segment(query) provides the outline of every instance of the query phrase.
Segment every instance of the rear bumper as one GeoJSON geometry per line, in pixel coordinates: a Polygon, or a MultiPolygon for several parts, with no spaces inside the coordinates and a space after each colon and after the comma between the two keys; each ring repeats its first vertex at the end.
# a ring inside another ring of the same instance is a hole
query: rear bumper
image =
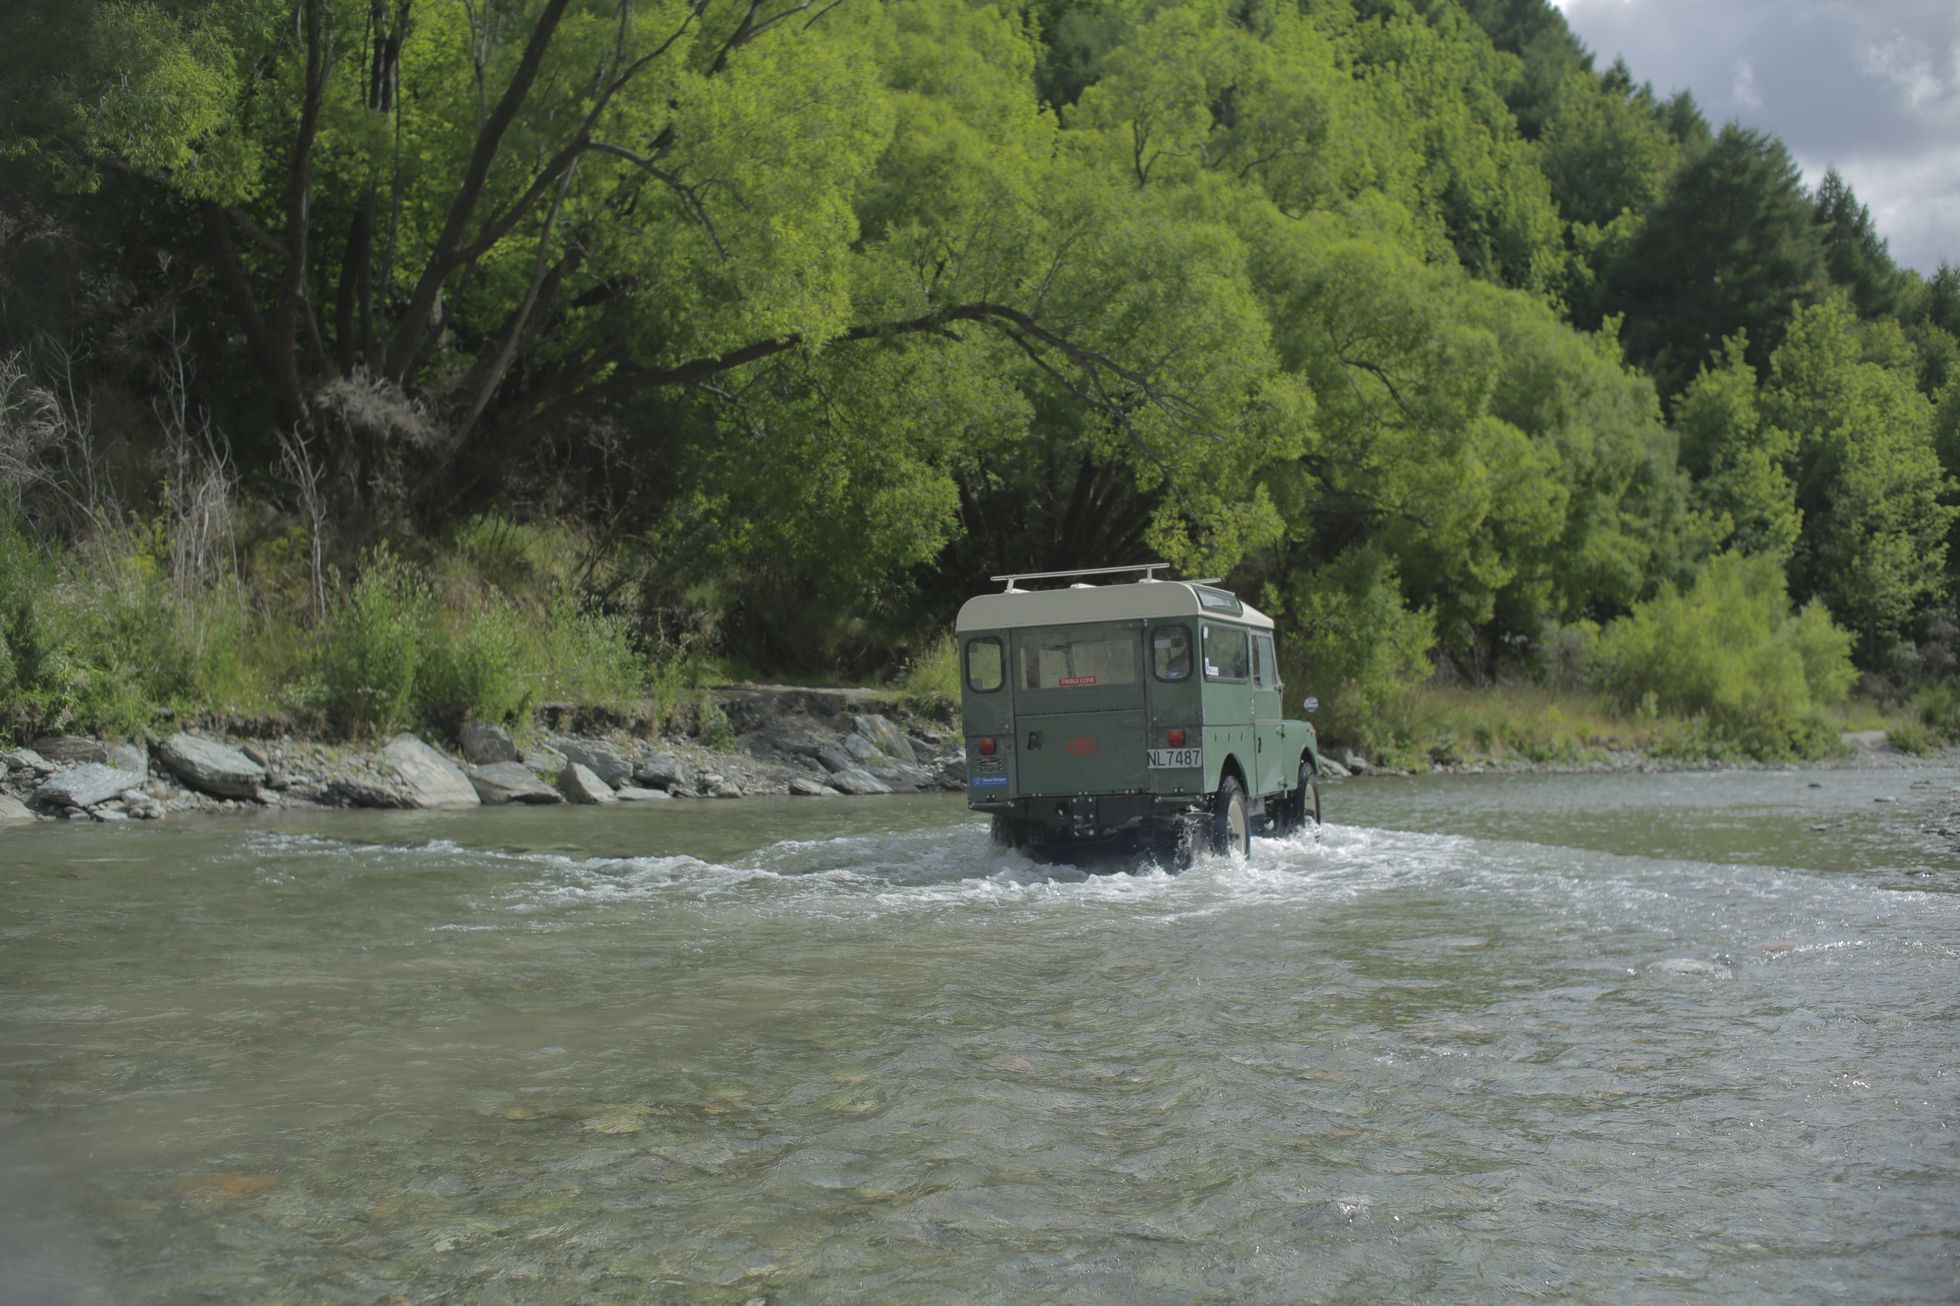
{"type": "Polygon", "coordinates": [[[1046,832],[1050,841],[1104,839],[1171,822],[1188,814],[1204,811],[1207,795],[1195,794],[1122,794],[968,799],[970,809],[1009,816],[1046,832]]]}

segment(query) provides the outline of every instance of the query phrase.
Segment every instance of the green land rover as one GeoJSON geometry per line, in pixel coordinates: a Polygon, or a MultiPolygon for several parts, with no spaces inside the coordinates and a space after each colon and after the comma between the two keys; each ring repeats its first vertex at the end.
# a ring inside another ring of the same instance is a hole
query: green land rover
{"type": "Polygon", "coordinates": [[[1006,590],[969,599],[957,617],[969,807],[992,814],[994,840],[1043,858],[1065,858],[1077,850],[1131,841],[1180,865],[1194,849],[1247,852],[1253,831],[1287,832],[1320,821],[1317,734],[1307,722],[1284,720],[1272,620],[1213,582],[1159,580],[1152,566],[1002,576],[1006,590]],[[1133,582],[1023,590],[1021,583],[1140,572],[1133,582]]]}

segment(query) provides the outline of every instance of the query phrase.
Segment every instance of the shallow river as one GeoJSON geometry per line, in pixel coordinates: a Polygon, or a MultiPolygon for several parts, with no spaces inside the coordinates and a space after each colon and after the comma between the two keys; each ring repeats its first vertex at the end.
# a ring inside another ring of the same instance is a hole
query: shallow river
{"type": "Polygon", "coordinates": [[[1901,770],[1385,780],[1331,786],[1318,836],[1255,844],[1250,860],[1206,859],[1182,875],[1056,871],[994,849],[957,799],[703,803],[647,808],[182,820],[157,828],[44,826],[0,836],[0,1301],[769,1301],[1954,1300],[1960,1273],[1960,855],[1936,825],[1960,798],[1960,770],[1901,770]]]}

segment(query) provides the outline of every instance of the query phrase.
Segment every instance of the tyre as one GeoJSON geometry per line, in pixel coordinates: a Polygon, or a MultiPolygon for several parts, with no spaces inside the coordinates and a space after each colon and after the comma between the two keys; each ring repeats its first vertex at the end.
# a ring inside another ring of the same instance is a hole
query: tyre
{"type": "Polygon", "coordinates": [[[1248,804],[1242,787],[1234,777],[1225,776],[1215,797],[1210,833],[1210,846],[1215,853],[1237,853],[1242,856],[1249,856],[1250,836],[1250,822],[1248,804]]]}
{"type": "Polygon", "coordinates": [[[991,825],[991,841],[995,846],[1018,849],[1024,844],[1026,836],[1022,822],[1013,816],[1005,813],[993,813],[991,825]]]}
{"type": "Polygon", "coordinates": [[[1299,816],[1298,827],[1302,829],[1319,826],[1321,822],[1321,809],[1317,778],[1311,762],[1303,759],[1300,768],[1297,812],[1299,816]]]}

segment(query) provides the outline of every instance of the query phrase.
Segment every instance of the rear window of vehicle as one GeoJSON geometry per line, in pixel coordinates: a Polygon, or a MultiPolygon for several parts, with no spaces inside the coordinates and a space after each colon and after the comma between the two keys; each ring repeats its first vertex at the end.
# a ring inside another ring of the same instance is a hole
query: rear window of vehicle
{"type": "Polygon", "coordinates": [[[1150,636],[1153,671],[1159,681],[1181,681],[1189,678],[1192,668],[1191,640],[1188,628],[1182,625],[1166,625],[1153,628],[1150,636]]]}
{"type": "Polygon", "coordinates": [[[969,689],[978,693],[989,693],[998,690],[1004,682],[1004,659],[1002,643],[999,638],[985,637],[969,641],[966,651],[966,678],[969,689]]]}
{"type": "Polygon", "coordinates": [[[1135,684],[1138,678],[1135,628],[1078,632],[1057,631],[1026,635],[1019,638],[1019,687],[1026,689],[1054,689],[1135,684]]]}
{"type": "Polygon", "coordinates": [[[1247,681],[1250,671],[1250,652],[1247,632],[1242,629],[1212,625],[1208,623],[1204,626],[1203,651],[1206,679],[1247,681]]]}

